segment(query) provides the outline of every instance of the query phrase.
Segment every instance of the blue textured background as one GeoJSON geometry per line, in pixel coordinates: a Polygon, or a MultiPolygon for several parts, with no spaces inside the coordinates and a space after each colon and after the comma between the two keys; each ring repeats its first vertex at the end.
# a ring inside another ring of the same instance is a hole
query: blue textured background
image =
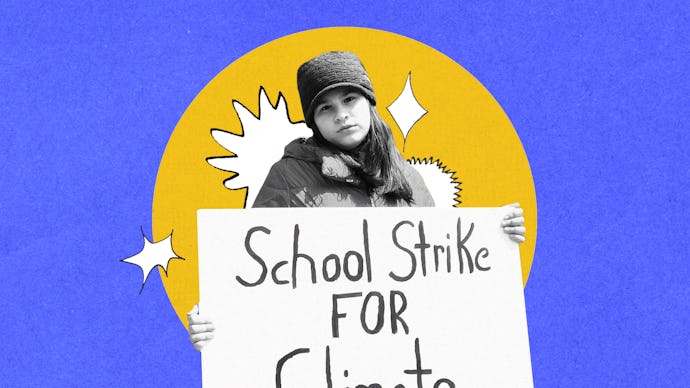
{"type": "Polygon", "coordinates": [[[397,32],[438,49],[466,68],[494,95],[515,125],[530,161],[538,196],[539,234],[531,277],[525,291],[535,386],[690,386],[688,223],[690,96],[690,6],[685,2],[622,2],[618,5],[556,4],[546,6],[539,2],[500,6],[445,3],[399,6],[383,1],[368,10],[351,1],[282,6],[274,2],[218,6],[201,2],[171,1],[159,4],[75,5],[6,1],[0,9],[0,300],[3,314],[0,345],[0,386],[199,386],[200,358],[189,342],[168,301],[157,271],[139,296],[140,270],[118,260],[141,250],[140,224],[150,236],[152,195],[158,164],[172,130],[188,104],[211,78],[240,56],[263,43],[297,31],[333,25],[363,26],[397,32]]]}

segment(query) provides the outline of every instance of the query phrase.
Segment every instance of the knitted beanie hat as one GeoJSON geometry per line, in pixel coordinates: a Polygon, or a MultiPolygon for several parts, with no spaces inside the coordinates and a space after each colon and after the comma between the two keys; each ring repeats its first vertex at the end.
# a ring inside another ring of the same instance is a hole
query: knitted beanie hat
{"type": "Polygon", "coordinates": [[[376,105],[372,84],[360,60],[355,54],[348,52],[333,51],[324,53],[302,64],[297,73],[297,83],[306,125],[315,130],[313,111],[318,98],[328,91],[341,86],[350,86],[355,88],[363,94],[372,105],[376,105]]]}

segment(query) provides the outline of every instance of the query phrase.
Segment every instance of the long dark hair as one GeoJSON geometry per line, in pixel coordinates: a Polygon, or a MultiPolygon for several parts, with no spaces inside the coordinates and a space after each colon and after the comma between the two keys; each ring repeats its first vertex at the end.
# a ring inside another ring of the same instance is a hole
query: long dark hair
{"type": "Polygon", "coordinates": [[[411,204],[413,198],[412,189],[404,173],[407,164],[397,148],[390,128],[381,117],[374,105],[370,104],[371,126],[366,140],[361,148],[357,159],[362,165],[362,172],[364,178],[376,192],[383,196],[393,199],[402,199],[411,204]]]}

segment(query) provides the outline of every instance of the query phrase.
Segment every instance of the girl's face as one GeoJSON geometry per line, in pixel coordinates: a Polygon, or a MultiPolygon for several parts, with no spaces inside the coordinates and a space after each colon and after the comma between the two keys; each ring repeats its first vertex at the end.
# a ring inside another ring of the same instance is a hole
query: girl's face
{"type": "Polygon", "coordinates": [[[330,143],[343,150],[351,150],[362,144],[370,129],[371,121],[370,104],[366,97],[353,88],[339,87],[324,93],[316,103],[314,111],[314,121],[321,135],[330,143]]]}

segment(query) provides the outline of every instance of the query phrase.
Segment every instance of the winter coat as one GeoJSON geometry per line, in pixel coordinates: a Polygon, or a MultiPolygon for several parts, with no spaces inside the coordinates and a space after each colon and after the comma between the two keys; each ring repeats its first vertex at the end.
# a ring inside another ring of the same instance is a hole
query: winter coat
{"type": "Polygon", "coordinates": [[[402,199],[392,199],[381,196],[370,190],[368,184],[354,173],[334,152],[319,146],[311,139],[297,139],[286,145],[284,157],[272,166],[264,183],[254,202],[253,207],[359,207],[434,206],[433,199],[419,173],[409,165],[405,164],[404,174],[412,189],[413,201],[411,205],[402,199]]]}

